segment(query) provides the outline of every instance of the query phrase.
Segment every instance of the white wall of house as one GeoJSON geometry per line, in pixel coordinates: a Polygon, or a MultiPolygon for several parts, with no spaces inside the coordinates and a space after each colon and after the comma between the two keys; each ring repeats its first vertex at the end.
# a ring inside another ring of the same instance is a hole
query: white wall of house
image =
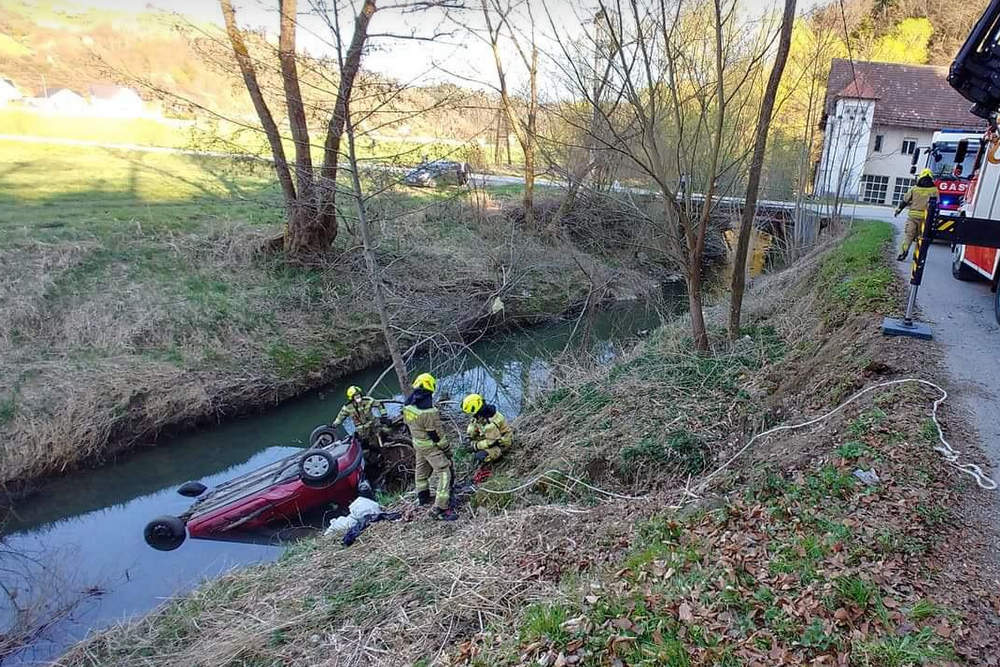
{"type": "Polygon", "coordinates": [[[825,131],[823,152],[816,179],[814,191],[820,195],[838,194],[842,197],[849,198],[857,197],[867,155],[866,149],[871,142],[875,102],[871,100],[843,98],[836,102],[834,113],[828,117],[825,131]]]}
{"type": "Polygon", "coordinates": [[[863,179],[859,192],[859,199],[873,203],[896,205],[903,191],[909,187],[914,176],[910,172],[912,156],[912,146],[922,150],[918,162],[918,173],[923,166],[925,159],[923,152],[930,144],[934,131],[908,127],[876,125],[872,131],[867,153],[868,157],[864,168],[863,179]],[[882,194],[882,184],[886,185],[882,194]]]}

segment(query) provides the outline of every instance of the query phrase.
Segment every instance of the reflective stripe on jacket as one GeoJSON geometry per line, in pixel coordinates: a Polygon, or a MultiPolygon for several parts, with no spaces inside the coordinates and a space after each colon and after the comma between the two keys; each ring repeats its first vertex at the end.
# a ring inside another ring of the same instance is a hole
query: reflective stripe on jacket
{"type": "Polygon", "coordinates": [[[412,404],[404,406],[402,412],[404,420],[410,431],[412,442],[415,447],[444,447],[444,430],[439,411],[436,407],[421,409],[412,404]],[[428,433],[432,431],[436,432],[440,439],[438,443],[433,442],[428,433]]]}
{"type": "Polygon", "coordinates": [[[384,410],[381,401],[365,396],[358,405],[353,401],[348,402],[342,407],[333,423],[335,425],[340,425],[347,418],[351,418],[356,429],[361,430],[370,425],[374,422],[373,409],[384,410]]]}
{"type": "Polygon", "coordinates": [[[484,422],[474,419],[468,424],[467,433],[472,441],[484,441],[490,445],[495,443],[504,447],[511,446],[513,432],[506,419],[498,410],[493,416],[484,422]]]}
{"type": "Polygon", "coordinates": [[[914,186],[907,194],[906,198],[910,202],[908,216],[914,218],[922,218],[926,210],[929,198],[939,196],[937,188],[932,186],[925,187],[919,186],[914,186]]]}

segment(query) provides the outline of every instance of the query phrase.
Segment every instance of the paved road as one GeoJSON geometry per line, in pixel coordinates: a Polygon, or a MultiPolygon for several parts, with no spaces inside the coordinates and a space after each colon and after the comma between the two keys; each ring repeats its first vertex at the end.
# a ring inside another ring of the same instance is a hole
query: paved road
{"type": "MultiPolygon", "coordinates": [[[[948,386],[959,408],[971,416],[971,425],[976,429],[993,470],[1000,470],[1000,329],[993,314],[993,295],[987,282],[964,282],[954,279],[951,274],[951,251],[947,245],[933,244],[928,253],[924,276],[917,301],[921,319],[931,324],[933,336],[944,349],[944,363],[949,373],[948,386]]],[[[904,217],[893,220],[890,212],[878,217],[894,222],[900,234],[904,217]]],[[[898,264],[899,272],[908,277],[909,262],[898,264]]],[[[1000,492],[995,492],[994,502],[1000,503],[1000,492]]],[[[962,443],[954,443],[957,449],[962,449],[962,443]]]]}

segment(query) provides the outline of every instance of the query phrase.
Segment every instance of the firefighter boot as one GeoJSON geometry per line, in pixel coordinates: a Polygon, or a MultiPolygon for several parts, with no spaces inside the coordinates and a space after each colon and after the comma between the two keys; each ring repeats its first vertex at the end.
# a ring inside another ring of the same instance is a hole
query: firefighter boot
{"type": "Polygon", "coordinates": [[[427,488],[423,490],[419,491],[417,496],[419,505],[421,506],[425,506],[430,504],[432,500],[431,497],[430,492],[427,488]]]}
{"type": "Polygon", "coordinates": [[[454,521],[458,519],[458,516],[454,509],[450,508],[446,509],[436,507],[432,510],[431,515],[434,519],[444,521],[454,521]]]}

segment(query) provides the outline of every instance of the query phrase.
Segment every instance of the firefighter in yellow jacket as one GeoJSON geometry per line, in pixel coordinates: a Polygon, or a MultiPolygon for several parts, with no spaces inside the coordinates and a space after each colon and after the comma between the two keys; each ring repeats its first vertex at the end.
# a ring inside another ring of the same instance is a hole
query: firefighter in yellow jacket
{"type": "Polygon", "coordinates": [[[377,434],[379,417],[374,414],[374,410],[378,410],[380,414],[385,414],[383,402],[365,395],[361,387],[357,386],[352,386],[347,389],[346,395],[349,401],[340,410],[332,424],[335,428],[339,426],[349,417],[354,424],[355,432],[361,441],[366,445],[371,444],[377,434]]]}
{"type": "Polygon", "coordinates": [[[468,394],[462,402],[462,408],[465,413],[470,414],[472,418],[467,428],[467,433],[477,461],[487,463],[495,461],[503,455],[504,450],[508,449],[512,443],[513,432],[504,415],[498,411],[494,405],[485,403],[483,397],[478,394],[468,394]]]}
{"type": "Polygon", "coordinates": [[[450,505],[450,501],[453,473],[450,449],[444,436],[444,429],[439,410],[433,405],[433,394],[436,389],[436,379],[428,373],[421,373],[413,383],[413,392],[406,400],[402,411],[405,422],[409,429],[415,453],[415,485],[420,505],[430,505],[430,477],[437,474],[438,480],[434,498],[435,505],[433,516],[438,519],[451,521],[457,519],[457,515],[450,505]]]}
{"type": "Polygon", "coordinates": [[[896,210],[894,216],[898,215],[902,210],[908,206],[909,210],[902,241],[901,250],[897,257],[898,261],[905,261],[909,254],[910,247],[920,234],[920,227],[925,215],[928,201],[932,197],[938,196],[938,192],[933,179],[933,175],[930,169],[924,169],[921,173],[916,185],[908,191],[896,210]]]}

